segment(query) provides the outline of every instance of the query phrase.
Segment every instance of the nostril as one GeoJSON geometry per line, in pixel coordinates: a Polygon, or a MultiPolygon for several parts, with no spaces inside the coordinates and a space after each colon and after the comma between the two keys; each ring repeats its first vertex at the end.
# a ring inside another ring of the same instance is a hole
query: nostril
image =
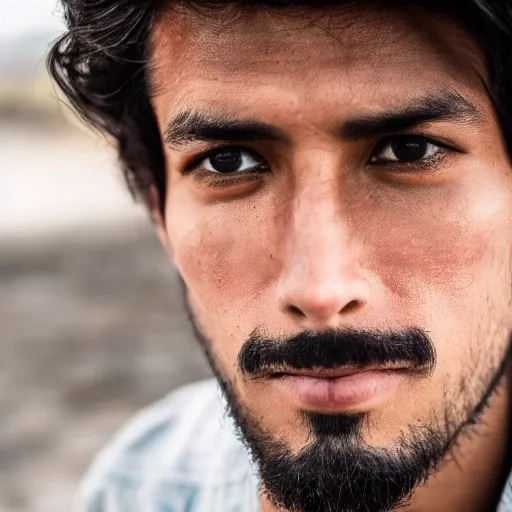
{"type": "Polygon", "coordinates": [[[365,278],[351,272],[348,277],[342,274],[335,275],[333,280],[327,272],[324,276],[298,274],[286,275],[279,281],[277,288],[277,297],[279,310],[295,322],[302,324],[305,320],[312,322],[311,325],[333,325],[339,322],[340,315],[345,316],[359,313],[364,308],[370,295],[370,287],[365,278]]]}
{"type": "Polygon", "coordinates": [[[289,305],[289,310],[294,316],[305,317],[306,315],[301,309],[293,305],[289,305]]]}
{"type": "Polygon", "coordinates": [[[353,312],[355,310],[360,306],[360,302],[356,300],[353,300],[351,301],[343,307],[342,312],[345,313],[353,312]]]}
{"type": "MultiPolygon", "coordinates": [[[[354,311],[360,307],[360,302],[356,300],[352,300],[344,306],[340,312],[343,313],[350,313],[354,311]]],[[[298,307],[293,305],[288,305],[288,309],[291,314],[297,317],[306,317],[308,316],[303,310],[298,307]]]]}

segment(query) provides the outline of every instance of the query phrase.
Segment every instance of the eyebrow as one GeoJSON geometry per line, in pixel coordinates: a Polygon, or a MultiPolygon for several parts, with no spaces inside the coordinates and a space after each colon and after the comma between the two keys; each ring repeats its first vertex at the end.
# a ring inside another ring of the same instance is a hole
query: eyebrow
{"type": "MultiPolygon", "coordinates": [[[[458,93],[451,91],[446,91],[414,100],[404,107],[385,112],[360,116],[341,123],[338,130],[339,137],[343,139],[354,140],[410,129],[424,123],[436,121],[451,121],[463,124],[478,124],[482,119],[482,114],[471,102],[458,93]]],[[[178,146],[194,142],[247,142],[254,141],[285,142],[290,139],[279,128],[261,121],[250,119],[240,119],[207,111],[188,109],[177,114],[168,124],[165,130],[164,139],[167,144],[178,146]]]]}
{"type": "Polygon", "coordinates": [[[218,141],[244,142],[255,141],[268,141],[273,142],[287,140],[286,136],[277,128],[269,124],[260,121],[252,120],[237,119],[227,116],[215,115],[207,112],[197,111],[189,109],[179,113],[174,119],[170,121],[165,130],[164,139],[167,144],[179,146],[192,142],[201,141],[205,142],[218,141]]]}
{"type": "Polygon", "coordinates": [[[355,140],[388,133],[406,130],[428,122],[450,121],[462,124],[477,124],[482,121],[483,117],[479,110],[468,100],[458,93],[451,91],[445,91],[437,94],[417,99],[403,108],[390,112],[377,113],[373,115],[365,115],[348,121],[341,126],[340,133],[341,137],[351,140],[355,140]]]}

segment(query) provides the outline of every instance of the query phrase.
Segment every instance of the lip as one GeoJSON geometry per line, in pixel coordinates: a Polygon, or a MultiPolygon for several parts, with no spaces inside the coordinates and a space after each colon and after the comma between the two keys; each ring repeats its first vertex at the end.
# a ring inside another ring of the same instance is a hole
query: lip
{"type": "Polygon", "coordinates": [[[301,371],[290,373],[277,373],[273,375],[270,382],[279,393],[283,394],[300,408],[326,412],[363,411],[378,407],[395,394],[400,383],[404,377],[404,371],[400,369],[370,369],[344,368],[344,369],[301,371]]]}
{"type": "Polygon", "coordinates": [[[326,369],[322,368],[305,370],[299,370],[276,372],[270,375],[271,378],[277,378],[289,376],[295,377],[305,377],[323,379],[332,379],[345,377],[364,372],[372,371],[385,370],[382,368],[375,368],[367,367],[363,368],[359,367],[345,367],[339,368],[326,369]]]}

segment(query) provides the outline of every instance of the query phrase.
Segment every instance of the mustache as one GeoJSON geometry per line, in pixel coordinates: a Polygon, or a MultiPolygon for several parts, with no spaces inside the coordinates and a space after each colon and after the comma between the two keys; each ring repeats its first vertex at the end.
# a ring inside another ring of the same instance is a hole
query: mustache
{"type": "Polygon", "coordinates": [[[404,365],[414,372],[431,374],[436,364],[436,352],[432,341],[426,332],[418,328],[408,328],[400,331],[357,330],[351,329],[321,331],[323,332],[304,331],[290,337],[271,338],[266,336],[257,328],[244,343],[239,353],[238,364],[243,375],[247,377],[257,377],[263,374],[277,373],[281,371],[294,370],[333,369],[344,366],[353,367],[386,366],[399,364],[404,365]]]}

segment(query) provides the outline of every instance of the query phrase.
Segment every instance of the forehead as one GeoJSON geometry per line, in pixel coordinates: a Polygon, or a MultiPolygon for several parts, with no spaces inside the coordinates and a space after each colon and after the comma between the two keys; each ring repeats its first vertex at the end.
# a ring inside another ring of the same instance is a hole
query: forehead
{"type": "Polygon", "coordinates": [[[453,21],[444,16],[428,14],[416,8],[394,10],[368,7],[364,9],[337,8],[326,11],[269,12],[261,9],[238,13],[217,11],[208,16],[170,10],[164,11],[155,22],[152,37],[151,80],[155,87],[155,104],[159,118],[167,117],[171,111],[191,106],[218,107],[224,110],[257,109],[264,103],[268,107],[286,100],[289,106],[306,105],[317,111],[337,105],[346,111],[366,109],[369,101],[383,107],[390,106],[428,91],[455,89],[470,96],[485,97],[486,65],[481,50],[468,34],[453,21]]]}

